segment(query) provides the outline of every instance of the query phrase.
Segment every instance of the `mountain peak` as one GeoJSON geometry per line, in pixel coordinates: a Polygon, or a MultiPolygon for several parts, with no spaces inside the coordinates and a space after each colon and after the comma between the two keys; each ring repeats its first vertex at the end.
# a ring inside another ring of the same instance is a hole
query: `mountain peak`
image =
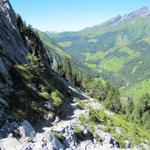
{"type": "Polygon", "coordinates": [[[146,6],[143,7],[129,14],[130,15],[137,17],[141,17],[139,16],[143,17],[146,17],[150,15],[150,11],[148,7],[146,6]]]}
{"type": "Polygon", "coordinates": [[[145,11],[149,12],[149,8],[146,6],[144,6],[139,9],[136,11],[145,11]]]}
{"type": "Polygon", "coordinates": [[[124,16],[119,15],[115,17],[104,23],[106,25],[117,25],[123,22],[127,22],[132,20],[138,17],[146,17],[150,16],[150,11],[148,7],[146,6],[143,7],[128,14],[122,15],[124,16]]]}

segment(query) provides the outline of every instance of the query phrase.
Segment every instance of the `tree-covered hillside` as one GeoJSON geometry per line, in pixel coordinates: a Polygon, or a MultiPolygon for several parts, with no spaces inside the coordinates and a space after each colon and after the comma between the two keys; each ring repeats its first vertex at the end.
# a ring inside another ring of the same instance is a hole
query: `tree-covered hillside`
{"type": "Polygon", "coordinates": [[[127,15],[122,16],[118,16],[100,25],[95,26],[90,28],[87,28],[78,32],[66,32],[62,33],[50,34],[48,36],[61,47],[69,54],[76,57],[81,61],[88,67],[93,70],[98,72],[103,78],[108,80],[117,86],[122,86],[129,87],[141,82],[146,79],[150,78],[150,65],[149,61],[150,51],[150,13],[148,8],[144,7],[127,15]]]}
{"type": "Polygon", "coordinates": [[[55,71],[61,75],[64,78],[72,83],[76,87],[83,90],[89,95],[105,105],[109,109],[117,113],[125,114],[127,118],[129,118],[133,121],[149,129],[149,119],[147,119],[149,116],[149,97],[150,89],[149,91],[150,63],[149,57],[150,55],[150,13],[148,9],[144,7],[139,10],[133,12],[128,15],[118,16],[100,25],[95,26],[91,28],[87,28],[78,32],[52,33],[48,34],[38,31],[39,35],[42,40],[58,58],[57,65],[55,71]],[[120,88],[120,92],[117,88],[114,88],[111,84],[115,85],[115,86],[120,88]],[[107,81],[111,81],[110,85],[107,81]]]}

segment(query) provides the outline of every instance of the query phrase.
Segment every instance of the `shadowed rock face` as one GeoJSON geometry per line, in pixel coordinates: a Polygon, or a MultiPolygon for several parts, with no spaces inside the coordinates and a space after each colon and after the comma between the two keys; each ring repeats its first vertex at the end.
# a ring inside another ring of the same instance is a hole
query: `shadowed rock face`
{"type": "Polygon", "coordinates": [[[0,0],[0,125],[6,118],[7,110],[9,106],[9,96],[13,89],[12,86],[12,79],[10,74],[10,70],[11,66],[15,64],[19,64],[27,62],[26,57],[28,53],[28,49],[25,46],[22,40],[18,29],[16,23],[16,19],[15,14],[8,0],[0,0]]]}
{"type": "MultiPolygon", "coordinates": [[[[14,68],[15,65],[22,64],[28,64],[27,56],[28,56],[29,51],[33,53],[38,57],[41,62],[45,67],[44,76],[50,80],[50,85],[59,90],[65,93],[66,92],[70,92],[66,84],[65,86],[61,78],[61,77],[52,70],[53,61],[54,57],[51,55],[50,48],[43,44],[42,42],[36,34],[35,31],[30,31],[33,29],[28,29],[28,34],[26,30],[26,36],[24,32],[25,37],[22,37],[22,34],[21,27],[23,27],[23,24],[19,26],[16,17],[15,13],[12,8],[8,0],[0,0],[0,127],[2,126],[4,122],[12,121],[11,120],[11,111],[17,108],[15,106],[16,104],[12,103],[17,101],[17,99],[15,93],[16,92],[16,88],[25,92],[24,96],[28,95],[27,91],[23,88],[18,87],[20,83],[18,79],[16,73],[15,75],[16,71],[14,68]],[[55,84],[56,79],[58,82],[58,84],[55,84]],[[61,88],[61,86],[63,87],[65,88],[61,88]]],[[[28,113],[27,107],[28,108],[31,106],[28,102],[28,98],[24,99],[27,105],[25,107],[28,113]]],[[[33,93],[37,95],[40,93],[36,92],[40,89],[37,89],[37,91],[33,93]]],[[[38,77],[40,77],[40,76],[39,72],[36,72],[38,77]]],[[[37,105],[41,105],[40,101],[37,105]]],[[[45,83],[43,79],[42,81],[45,83]]],[[[20,103],[17,105],[21,105],[20,103]]]]}

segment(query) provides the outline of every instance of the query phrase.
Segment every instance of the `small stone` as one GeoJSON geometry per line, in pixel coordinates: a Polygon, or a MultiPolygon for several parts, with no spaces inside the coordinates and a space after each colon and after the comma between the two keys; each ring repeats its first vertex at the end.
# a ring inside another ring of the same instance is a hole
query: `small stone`
{"type": "Polygon", "coordinates": [[[125,147],[126,149],[131,148],[131,144],[127,139],[125,142],[125,147]]]}
{"type": "Polygon", "coordinates": [[[57,115],[55,118],[55,121],[53,122],[57,123],[61,120],[60,119],[57,115]]]}
{"type": "Polygon", "coordinates": [[[24,137],[24,139],[27,138],[34,138],[36,134],[36,133],[31,124],[26,120],[24,120],[21,124],[20,128],[19,126],[19,131],[23,139],[24,137]]]}
{"type": "Polygon", "coordinates": [[[48,109],[50,110],[54,110],[54,109],[51,103],[49,102],[45,102],[44,106],[48,109]]]}

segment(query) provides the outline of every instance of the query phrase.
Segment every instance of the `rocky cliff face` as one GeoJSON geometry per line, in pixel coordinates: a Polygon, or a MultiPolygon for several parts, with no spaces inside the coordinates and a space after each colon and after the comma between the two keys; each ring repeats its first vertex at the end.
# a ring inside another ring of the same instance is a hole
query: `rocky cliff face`
{"type": "MultiPolygon", "coordinates": [[[[55,61],[57,61],[50,51],[51,47],[44,45],[37,33],[31,26],[26,26],[19,15],[17,17],[8,0],[0,0],[0,127],[6,122],[14,120],[17,114],[17,119],[21,117],[21,119],[26,118],[30,121],[36,121],[47,118],[49,111],[45,106],[45,104],[52,102],[53,96],[60,97],[59,102],[64,98],[64,94],[68,94],[70,91],[62,78],[56,73],[52,69],[55,61]],[[29,61],[29,55],[31,56],[29,61]],[[51,94],[53,91],[53,95],[51,94]]],[[[61,112],[56,110],[58,106],[54,106],[53,113],[61,112]]],[[[61,110],[60,106],[58,110],[61,110]]]]}
{"type": "Polygon", "coordinates": [[[8,0],[0,0],[0,125],[6,118],[7,113],[6,113],[8,109],[10,100],[10,94],[13,90],[13,87],[12,78],[10,74],[10,68],[15,64],[20,64],[25,63],[27,62],[26,57],[28,53],[28,48],[25,46],[23,41],[20,35],[16,22],[16,17],[14,12],[8,0]]]}

